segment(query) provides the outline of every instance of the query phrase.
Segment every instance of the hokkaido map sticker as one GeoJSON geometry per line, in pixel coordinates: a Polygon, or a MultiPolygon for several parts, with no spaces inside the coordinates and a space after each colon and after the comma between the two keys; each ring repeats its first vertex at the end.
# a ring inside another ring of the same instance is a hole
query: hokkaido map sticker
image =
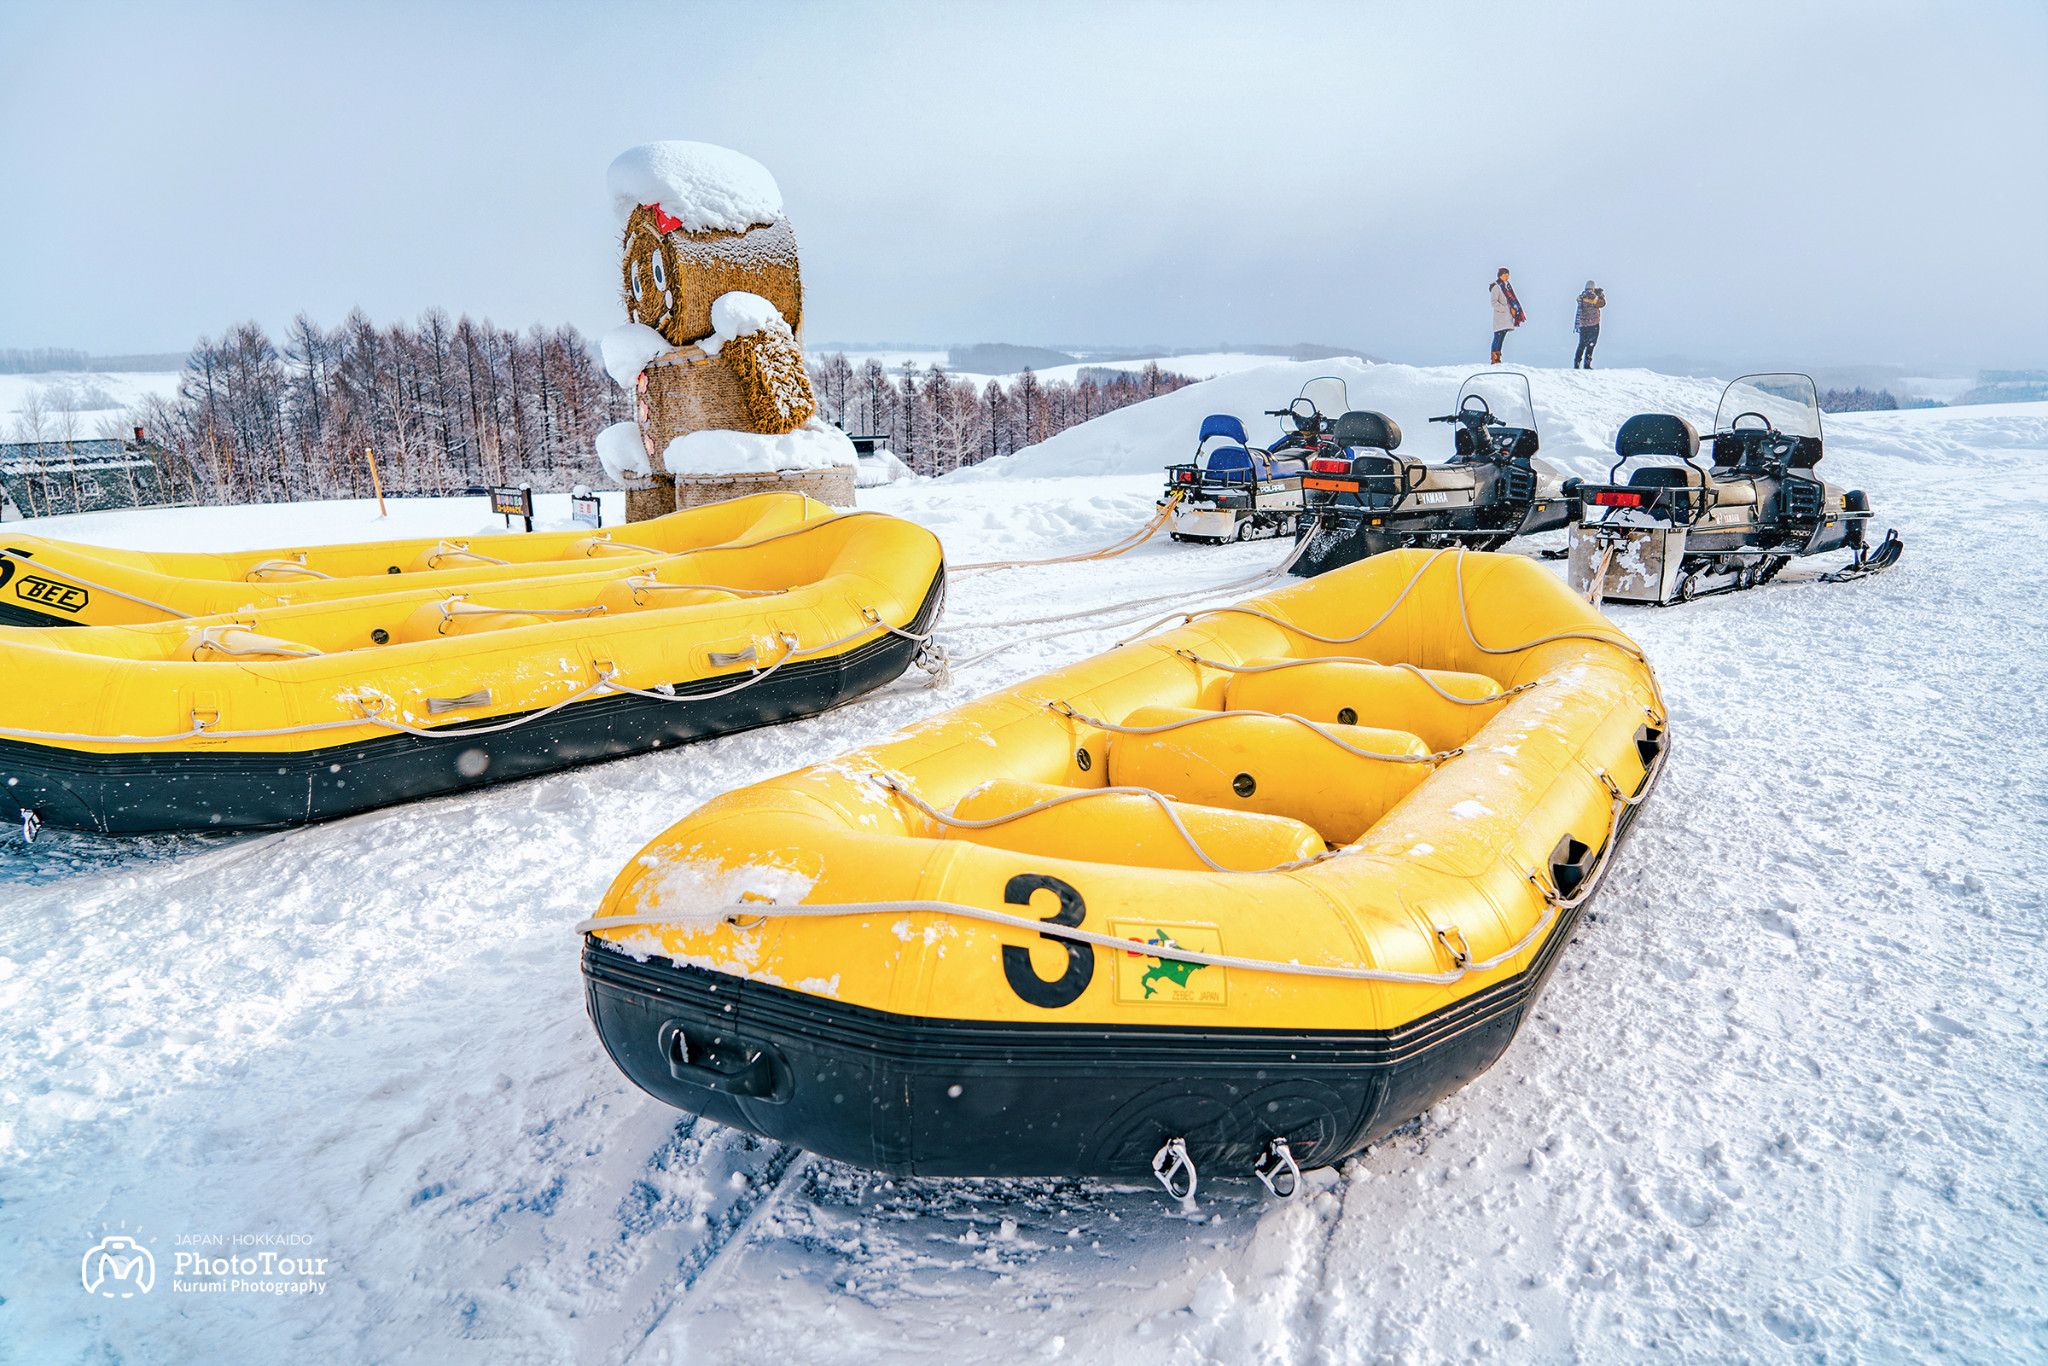
{"type": "MultiPolygon", "coordinates": [[[[1121,1004],[1226,1005],[1227,974],[1225,968],[1172,958],[1160,958],[1135,949],[1115,954],[1115,1000],[1121,1004]]],[[[1213,926],[1124,921],[1111,921],[1110,934],[1145,944],[1219,955],[1223,953],[1220,930],[1213,926]]]]}

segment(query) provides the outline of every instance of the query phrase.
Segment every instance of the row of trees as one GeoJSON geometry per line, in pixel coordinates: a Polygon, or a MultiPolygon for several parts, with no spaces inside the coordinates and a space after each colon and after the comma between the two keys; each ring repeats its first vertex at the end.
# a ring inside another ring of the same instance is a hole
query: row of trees
{"type": "MultiPolygon", "coordinates": [[[[415,323],[378,328],[358,309],[331,332],[299,314],[280,346],[254,321],[198,342],[187,358],[175,397],[151,397],[127,413],[100,421],[98,436],[122,435],[138,424],[163,451],[164,496],[177,501],[233,503],[367,495],[373,488],[365,449],[373,451],[386,493],[436,493],[524,481],[546,490],[604,478],[594,456],[594,436],[604,425],[632,417],[632,400],[606,376],[593,349],[572,326],[519,333],[431,309],[415,323]]],[[[812,364],[811,375],[825,417],[853,433],[881,434],[919,473],[940,474],[1036,443],[1080,422],[1195,382],[1150,363],[1140,371],[1084,370],[1077,382],[1043,381],[1027,369],[1010,384],[954,378],[941,366],[888,368],[834,352],[812,364]]],[[[17,423],[16,440],[69,442],[83,437],[79,414],[109,403],[53,394],[17,423]]]]}
{"type": "Polygon", "coordinates": [[[1859,386],[1849,389],[1832,388],[1822,391],[1818,396],[1819,405],[1823,412],[1851,412],[1895,410],[1899,407],[1898,400],[1887,390],[1870,390],[1859,386]]]}
{"type": "Polygon", "coordinates": [[[888,435],[892,448],[920,474],[941,474],[1031,445],[1084,421],[1195,382],[1149,363],[1139,372],[1083,370],[1077,382],[1040,380],[1029,368],[1007,387],[992,378],[980,384],[950,376],[941,365],[923,369],[908,361],[894,375],[873,357],[856,366],[842,353],[832,353],[811,364],[812,381],[825,416],[851,433],[888,435]]]}
{"type": "Polygon", "coordinates": [[[379,328],[357,309],[332,332],[299,314],[280,348],[254,321],[235,327],[216,340],[202,337],[187,359],[175,399],[148,398],[131,415],[169,455],[164,473],[171,496],[209,504],[367,495],[373,487],[365,450],[373,451],[385,492],[437,493],[525,480],[542,489],[601,478],[592,440],[601,426],[631,416],[631,401],[607,378],[588,343],[572,326],[516,332],[431,309],[416,323],[379,328]]]}

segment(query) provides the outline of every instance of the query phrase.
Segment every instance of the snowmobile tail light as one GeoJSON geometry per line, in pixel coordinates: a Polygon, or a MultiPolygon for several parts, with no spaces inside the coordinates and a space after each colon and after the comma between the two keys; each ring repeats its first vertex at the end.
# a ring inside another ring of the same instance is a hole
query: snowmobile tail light
{"type": "Polygon", "coordinates": [[[1334,459],[1315,459],[1310,462],[1311,471],[1321,474],[1348,474],[1352,471],[1350,460],[1334,459]]]}
{"type": "Polygon", "coordinates": [[[1597,505],[1623,507],[1642,507],[1644,501],[1642,493],[1610,490],[1595,493],[1592,498],[1592,502],[1597,505]]]}

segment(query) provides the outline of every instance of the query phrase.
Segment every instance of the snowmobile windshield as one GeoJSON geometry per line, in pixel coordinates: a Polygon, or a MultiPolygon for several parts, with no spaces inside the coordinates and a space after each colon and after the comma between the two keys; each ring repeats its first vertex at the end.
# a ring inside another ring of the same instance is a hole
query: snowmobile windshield
{"type": "Polygon", "coordinates": [[[1715,433],[1763,431],[1767,422],[1770,429],[1781,435],[1817,438],[1822,436],[1820,409],[1814,380],[1804,374],[1776,373],[1744,376],[1728,385],[1720,401],[1714,428],[1715,433]]]}
{"type": "Polygon", "coordinates": [[[1320,377],[1311,380],[1304,385],[1300,397],[1313,403],[1318,412],[1331,421],[1350,410],[1345,381],[1336,377],[1320,377]]]}
{"type": "Polygon", "coordinates": [[[1526,375],[1514,372],[1491,371],[1472,375],[1460,389],[1455,410],[1460,413],[1477,410],[1482,402],[1491,414],[1490,426],[1503,426],[1534,431],[1536,426],[1530,387],[1526,375]]]}

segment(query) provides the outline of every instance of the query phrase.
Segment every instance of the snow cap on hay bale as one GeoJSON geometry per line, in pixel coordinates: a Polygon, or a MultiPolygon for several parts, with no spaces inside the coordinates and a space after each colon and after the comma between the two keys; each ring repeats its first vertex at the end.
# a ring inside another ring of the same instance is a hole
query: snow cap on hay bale
{"type": "Polygon", "coordinates": [[[728,149],[694,142],[656,142],[633,147],[612,162],[606,181],[623,228],[622,285],[628,317],[657,331],[676,347],[692,343],[712,333],[711,306],[720,296],[739,290],[768,299],[796,333],[802,327],[802,295],[797,246],[773,178],[761,164],[728,149]]]}

